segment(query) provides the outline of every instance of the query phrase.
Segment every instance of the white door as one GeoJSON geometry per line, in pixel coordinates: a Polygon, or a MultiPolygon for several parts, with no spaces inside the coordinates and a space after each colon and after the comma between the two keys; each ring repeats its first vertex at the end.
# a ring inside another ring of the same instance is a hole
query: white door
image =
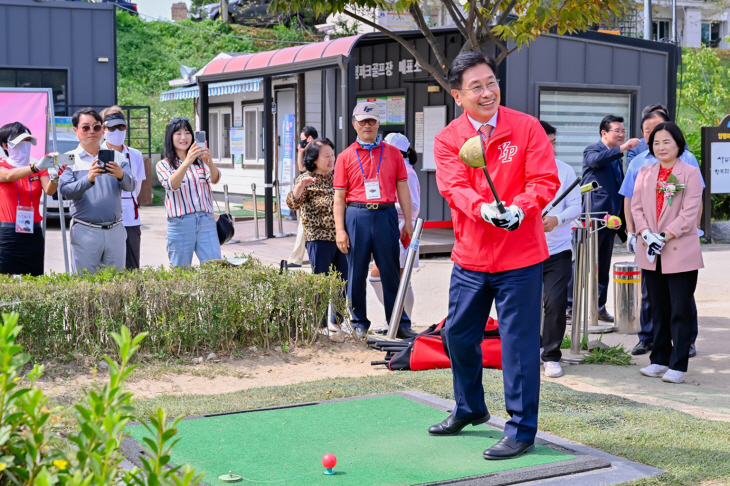
{"type": "Polygon", "coordinates": [[[288,215],[290,211],[285,202],[287,196],[292,187],[298,171],[296,161],[298,152],[296,146],[299,139],[298,135],[300,127],[296,127],[296,113],[295,92],[293,88],[276,90],[276,103],[277,107],[276,116],[277,173],[277,179],[280,183],[280,197],[282,208],[282,214],[288,215]],[[285,161],[287,134],[289,138],[289,143],[294,145],[288,148],[290,157],[285,161]]]}
{"type": "Polygon", "coordinates": [[[212,158],[217,162],[228,164],[232,162],[230,150],[230,128],[232,124],[232,113],[230,107],[223,107],[219,108],[212,108],[209,112],[209,129],[210,133],[208,134],[209,146],[212,158]]]}

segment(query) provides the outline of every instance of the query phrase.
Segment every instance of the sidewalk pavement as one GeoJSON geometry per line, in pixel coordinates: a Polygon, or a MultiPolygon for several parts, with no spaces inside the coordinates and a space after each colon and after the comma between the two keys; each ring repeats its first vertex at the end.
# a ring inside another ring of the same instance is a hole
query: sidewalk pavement
{"type": "MultiPolygon", "coordinates": [[[[640,375],[639,368],[649,364],[649,355],[635,357],[635,365],[625,367],[604,365],[564,365],[564,376],[555,381],[585,391],[623,395],[641,402],[677,408],[701,417],[730,421],[730,283],[730,246],[714,245],[703,249],[705,269],[701,270],[696,295],[699,317],[699,335],[696,343],[698,355],[691,359],[686,383],[681,385],[667,384],[658,379],[647,378],[640,375]]],[[[452,263],[446,256],[421,258],[419,268],[414,269],[412,283],[415,293],[414,326],[422,329],[446,317],[448,302],[448,291],[452,263]]],[[[253,221],[235,223],[238,243],[223,245],[223,256],[228,257],[249,252],[261,260],[275,264],[288,257],[294,245],[295,237],[276,238],[254,242],[245,241],[254,235],[253,221]]],[[[165,266],[169,264],[166,249],[166,220],[163,207],[141,207],[142,231],[141,265],[146,266],[165,266]]],[[[64,272],[59,224],[57,220],[48,224],[45,265],[46,271],[64,272]]],[[[373,326],[378,327],[384,320],[384,311],[372,292],[368,292],[368,311],[373,326]]],[[[603,336],[603,341],[610,345],[623,344],[628,351],[638,342],[636,336],[610,333],[603,336]]],[[[615,251],[612,262],[633,261],[633,256],[625,252],[615,251]]],[[[431,244],[445,245],[446,238],[442,232],[431,237],[431,244]]],[[[296,221],[283,220],[284,231],[296,232],[296,221]]],[[[610,286],[607,307],[613,315],[613,290],[610,286]]],[[[264,222],[259,220],[259,234],[264,235],[264,222]]],[[[275,232],[279,228],[275,220],[275,232]]],[[[307,271],[309,267],[305,265],[302,270],[307,271]]]]}

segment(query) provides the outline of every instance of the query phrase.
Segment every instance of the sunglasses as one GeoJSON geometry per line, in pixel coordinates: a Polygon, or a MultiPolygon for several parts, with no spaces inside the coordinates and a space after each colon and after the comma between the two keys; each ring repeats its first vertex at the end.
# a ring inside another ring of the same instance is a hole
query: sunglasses
{"type": "Polygon", "coordinates": [[[361,127],[367,125],[374,126],[379,123],[379,120],[373,119],[366,119],[364,120],[358,120],[357,122],[361,127]]]}
{"type": "Polygon", "coordinates": [[[92,130],[95,132],[100,132],[103,128],[101,124],[96,124],[92,126],[94,127],[88,125],[84,125],[80,127],[78,128],[80,128],[82,132],[86,133],[92,130]]]}
{"type": "Polygon", "coordinates": [[[106,127],[109,132],[113,132],[118,130],[125,131],[127,130],[127,126],[123,125],[115,125],[117,126],[110,127],[106,127]]]}
{"type": "Polygon", "coordinates": [[[177,118],[172,118],[170,121],[170,123],[178,123],[182,121],[183,122],[189,122],[189,118],[183,117],[184,118],[180,118],[176,117],[177,118]]]}

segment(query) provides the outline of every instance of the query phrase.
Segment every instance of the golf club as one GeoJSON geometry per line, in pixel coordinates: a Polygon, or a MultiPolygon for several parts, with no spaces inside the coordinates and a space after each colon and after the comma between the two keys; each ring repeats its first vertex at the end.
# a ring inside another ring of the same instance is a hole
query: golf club
{"type": "Polygon", "coordinates": [[[564,192],[543,211],[542,217],[544,217],[557,205],[581,182],[581,177],[578,177],[564,192]]]}

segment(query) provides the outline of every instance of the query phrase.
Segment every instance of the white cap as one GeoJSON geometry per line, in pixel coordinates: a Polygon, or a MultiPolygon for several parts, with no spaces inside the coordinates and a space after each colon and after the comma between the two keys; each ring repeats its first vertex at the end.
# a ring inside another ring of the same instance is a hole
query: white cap
{"type": "Polygon", "coordinates": [[[25,141],[29,141],[33,146],[37,145],[37,139],[27,132],[23,132],[12,140],[7,142],[9,147],[13,147],[19,143],[25,141]]]}
{"type": "Polygon", "coordinates": [[[410,146],[410,142],[406,136],[400,133],[390,133],[385,137],[384,142],[395,147],[402,152],[407,152],[410,146]]]}

